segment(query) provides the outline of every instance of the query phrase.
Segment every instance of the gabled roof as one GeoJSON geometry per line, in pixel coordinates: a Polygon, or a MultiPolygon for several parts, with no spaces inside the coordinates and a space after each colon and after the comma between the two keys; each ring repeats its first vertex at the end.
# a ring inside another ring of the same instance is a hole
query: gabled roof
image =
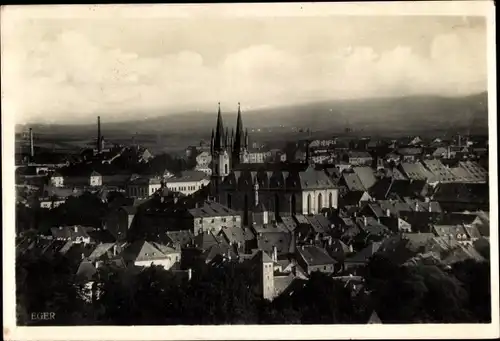
{"type": "Polygon", "coordinates": [[[315,189],[334,188],[335,186],[331,179],[327,175],[324,171],[315,169],[312,165],[304,171],[299,173],[301,189],[315,189]]]}
{"type": "Polygon", "coordinates": [[[194,237],[191,231],[189,230],[183,230],[181,231],[167,231],[166,234],[168,238],[168,239],[172,241],[172,243],[182,245],[180,246],[185,246],[192,243],[194,239],[194,237]]]}
{"type": "Polygon", "coordinates": [[[204,250],[208,250],[211,246],[220,244],[219,243],[217,239],[215,235],[214,235],[210,232],[205,232],[199,234],[194,237],[194,242],[197,248],[204,250]]]}
{"type": "Polygon", "coordinates": [[[304,260],[309,266],[326,265],[333,264],[337,263],[328,253],[325,249],[312,245],[305,245],[303,246],[297,247],[297,250],[304,260]]]}
{"type": "Polygon", "coordinates": [[[365,189],[369,189],[375,184],[376,180],[373,169],[372,168],[367,166],[368,167],[353,167],[354,172],[358,177],[362,185],[365,189]]]}
{"type": "Polygon", "coordinates": [[[345,172],[342,174],[342,178],[346,185],[350,192],[351,191],[365,191],[366,189],[360,179],[356,173],[351,173],[345,172]]]}
{"type": "Polygon", "coordinates": [[[373,311],[370,317],[367,322],[367,324],[382,324],[382,322],[379,317],[375,310],[373,311]]]}
{"type": "Polygon", "coordinates": [[[208,178],[207,174],[201,171],[193,170],[189,171],[186,171],[182,172],[180,176],[168,178],[166,181],[167,183],[188,182],[198,182],[208,178]]]}
{"type": "Polygon", "coordinates": [[[246,240],[245,235],[245,231],[243,228],[235,226],[230,226],[228,227],[223,227],[219,233],[223,235],[227,240],[230,244],[239,243],[244,244],[246,240]]]}
{"type": "Polygon", "coordinates": [[[150,243],[146,241],[136,241],[126,246],[122,253],[122,257],[126,260],[135,261],[147,261],[157,259],[164,259],[166,256],[160,250],[155,247],[150,243]]]}
{"type": "Polygon", "coordinates": [[[381,242],[374,242],[368,246],[364,249],[358,252],[351,257],[350,257],[344,261],[346,262],[351,263],[364,263],[368,261],[379,249],[382,244],[381,242]]]}
{"type": "Polygon", "coordinates": [[[112,250],[113,246],[117,245],[113,243],[105,243],[97,246],[89,256],[89,260],[93,261],[97,260],[103,256],[109,251],[112,250]]]}
{"type": "Polygon", "coordinates": [[[232,216],[238,215],[237,212],[223,205],[216,202],[210,201],[204,201],[202,205],[201,205],[196,208],[192,208],[188,210],[190,215],[195,218],[208,217],[232,216]]]}

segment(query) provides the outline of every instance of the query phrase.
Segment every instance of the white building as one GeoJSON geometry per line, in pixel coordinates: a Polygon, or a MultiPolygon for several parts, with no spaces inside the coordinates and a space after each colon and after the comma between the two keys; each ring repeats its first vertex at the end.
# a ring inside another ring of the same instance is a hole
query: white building
{"type": "Polygon", "coordinates": [[[182,173],[180,177],[173,177],[166,180],[165,186],[170,190],[174,192],[178,192],[186,195],[190,195],[194,193],[210,183],[209,175],[208,177],[203,171],[186,171],[182,173]]]}
{"type": "Polygon", "coordinates": [[[148,267],[154,265],[161,266],[166,270],[171,269],[176,263],[180,263],[181,259],[181,252],[180,247],[163,245],[158,243],[143,241],[137,241],[126,246],[121,254],[122,257],[128,266],[148,267]]]}
{"type": "Polygon", "coordinates": [[[132,179],[127,186],[126,193],[127,191],[127,196],[135,198],[145,198],[150,196],[160,189],[162,185],[161,182],[163,181],[159,178],[153,177],[145,177],[141,178],[132,179]]]}

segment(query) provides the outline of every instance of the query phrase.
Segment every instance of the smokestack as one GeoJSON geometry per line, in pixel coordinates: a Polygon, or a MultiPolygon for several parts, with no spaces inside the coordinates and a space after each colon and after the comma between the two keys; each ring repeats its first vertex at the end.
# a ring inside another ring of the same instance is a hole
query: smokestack
{"type": "Polygon", "coordinates": [[[33,137],[33,133],[32,128],[29,128],[29,132],[30,146],[30,155],[31,161],[33,161],[34,155],[34,148],[33,137]]]}
{"type": "Polygon", "coordinates": [[[97,145],[97,152],[100,153],[101,151],[101,129],[100,116],[98,116],[97,120],[98,128],[97,145]]]}

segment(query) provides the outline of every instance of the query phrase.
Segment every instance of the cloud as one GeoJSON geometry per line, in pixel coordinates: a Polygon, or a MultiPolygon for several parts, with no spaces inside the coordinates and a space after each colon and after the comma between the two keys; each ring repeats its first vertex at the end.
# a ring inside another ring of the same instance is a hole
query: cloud
{"type": "Polygon", "coordinates": [[[307,100],[406,95],[426,93],[455,96],[486,90],[486,46],[484,30],[479,29],[460,29],[450,33],[438,35],[433,39],[427,55],[415,52],[410,44],[403,44],[381,52],[370,46],[343,46],[321,50],[311,50],[301,53],[279,48],[271,44],[255,44],[228,54],[217,63],[206,63],[202,51],[187,50],[145,57],[140,54],[102,46],[93,42],[88,36],[77,31],[64,31],[51,40],[44,40],[33,46],[11,44],[4,48],[2,95],[18,122],[56,120],[70,122],[89,119],[98,113],[123,118],[119,113],[134,113],[141,116],[151,111],[167,114],[177,110],[212,109],[218,101],[234,106],[239,101],[248,106],[291,104],[307,100]]]}

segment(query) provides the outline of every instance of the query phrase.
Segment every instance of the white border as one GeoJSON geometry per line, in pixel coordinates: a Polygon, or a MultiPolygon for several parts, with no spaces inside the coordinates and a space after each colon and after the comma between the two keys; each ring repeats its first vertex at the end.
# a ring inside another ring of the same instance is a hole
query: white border
{"type": "Polygon", "coordinates": [[[138,340],[142,339],[153,340],[171,339],[182,340],[198,340],[303,339],[343,339],[450,338],[499,338],[498,233],[498,204],[496,118],[496,57],[494,4],[490,1],[467,1],[429,2],[418,2],[356,3],[223,4],[197,5],[136,5],[8,6],[1,9],[2,39],[5,28],[13,28],[17,19],[29,16],[40,18],[108,18],[112,17],[157,18],[173,17],[195,19],[199,17],[317,16],[336,15],[475,15],[486,16],[488,29],[488,74],[490,157],[490,189],[491,260],[492,282],[491,287],[493,312],[491,324],[474,325],[464,324],[442,325],[385,325],[281,326],[228,326],[114,327],[15,327],[15,300],[14,261],[15,257],[14,218],[14,118],[4,113],[2,117],[2,162],[3,210],[3,296],[4,340],[138,340]]]}

